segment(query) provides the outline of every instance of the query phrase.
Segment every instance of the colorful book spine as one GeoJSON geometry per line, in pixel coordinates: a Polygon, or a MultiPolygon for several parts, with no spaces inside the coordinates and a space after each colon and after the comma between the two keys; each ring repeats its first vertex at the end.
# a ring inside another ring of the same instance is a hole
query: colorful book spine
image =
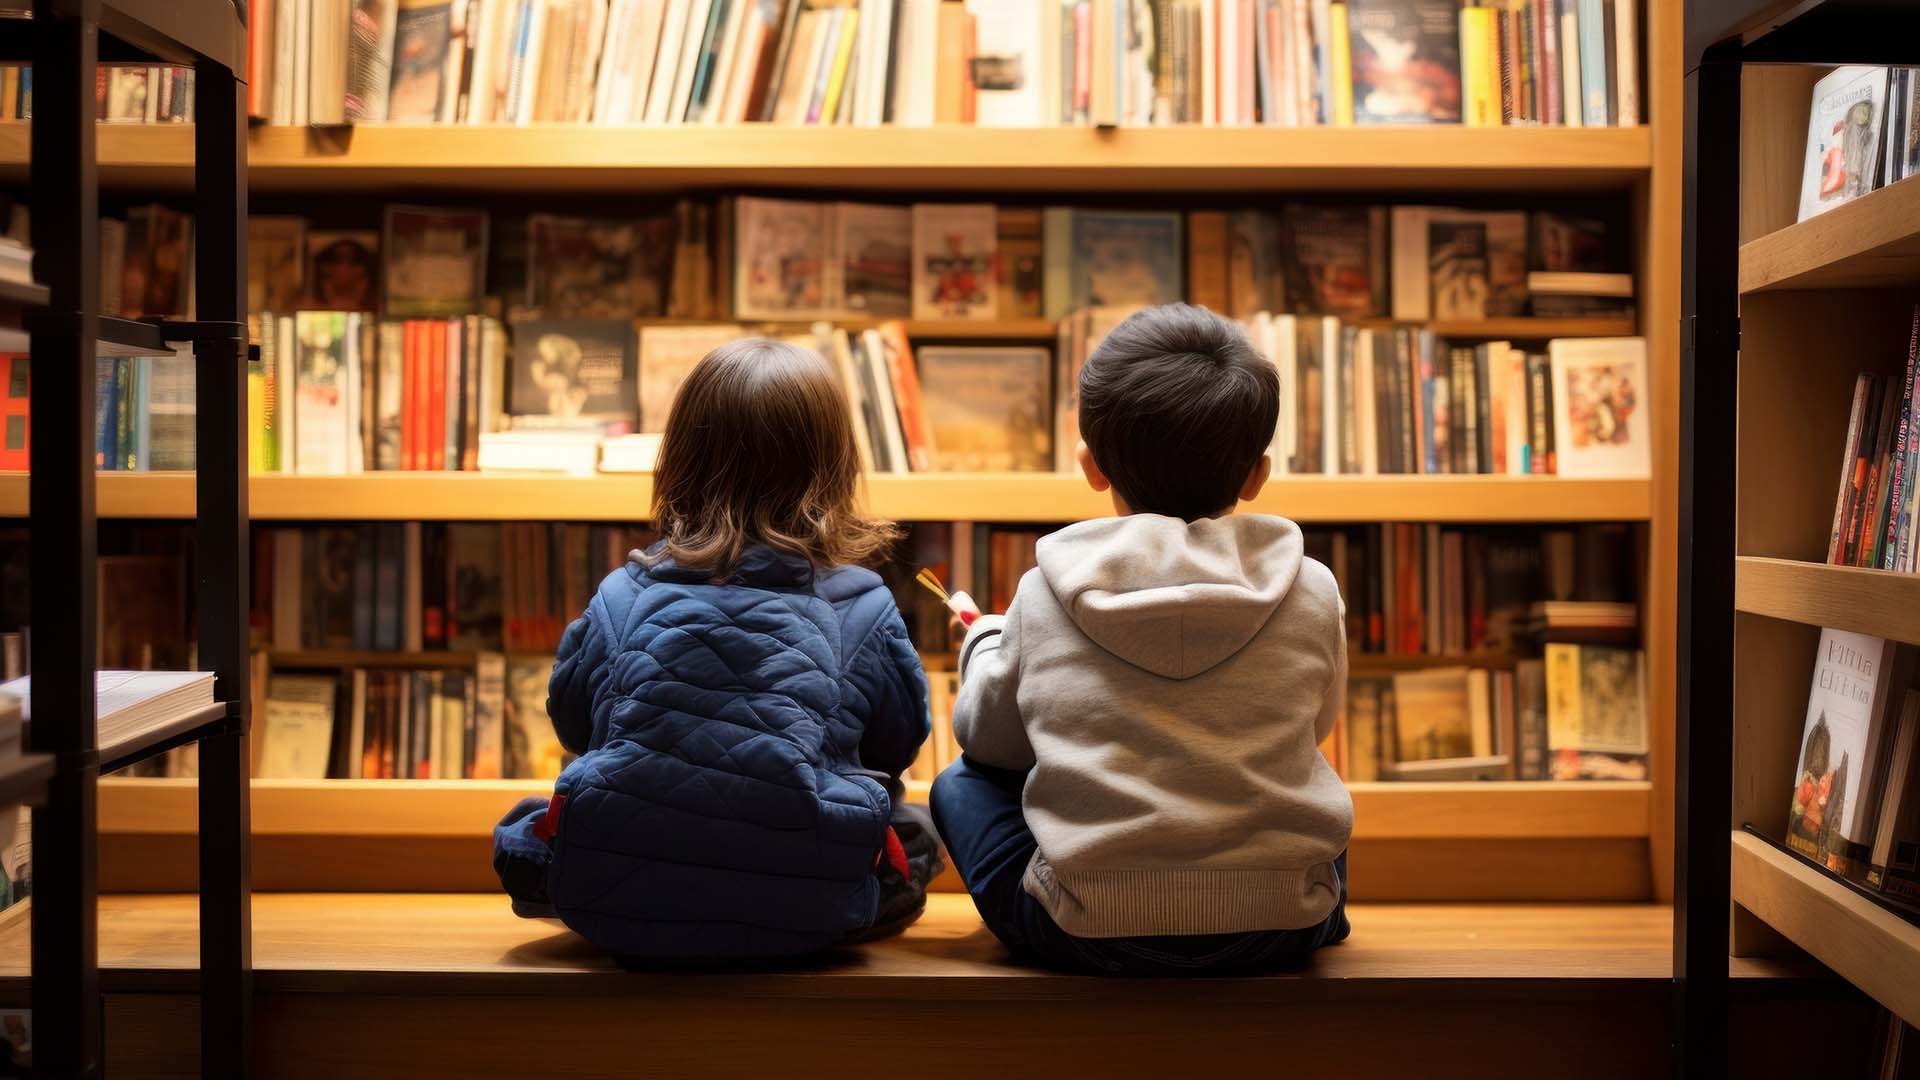
{"type": "Polygon", "coordinates": [[[1592,127],[1603,127],[1609,125],[1609,113],[1607,87],[1609,70],[1605,27],[1608,0],[1578,0],[1578,26],[1584,125],[1592,127]]]}

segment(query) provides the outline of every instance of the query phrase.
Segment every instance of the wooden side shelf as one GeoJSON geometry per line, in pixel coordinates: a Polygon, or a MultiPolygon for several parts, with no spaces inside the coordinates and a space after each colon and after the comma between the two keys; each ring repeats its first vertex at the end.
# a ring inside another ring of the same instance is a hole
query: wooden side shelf
{"type": "Polygon", "coordinates": [[[1769,233],[1741,246],[1738,284],[1743,294],[1770,290],[1867,288],[1910,285],[1920,281],[1920,183],[1900,181],[1815,217],[1769,233]]]}
{"type": "Polygon", "coordinates": [[[1735,607],[1738,611],[1815,626],[1832,628],[1920,643],[1920,575],[1762,557],[1739,557],[1736,567],[1735,607]]]}
{"type": "MultiPolygon", "coordinates": [[[[338,476],[254,475],[249,508],[255,521],[402,520],[552,521],[642,521],[650,511],[653,479],[647,474],[603,474],[585,477],[531,474],[378,472],[338,476]]],[[[1276,478],[1248,509],[1311,523],[1403,521],[1478,522],[1644,521],[1649,517],[1651,497],[1649,480],[1487,476],[1288,476],[1276,478]]],[[[871,476],[868,502],[873,513],[896,520],[1060,523],[1111,514],[1111,504],[1075,475],[1046,473],[978,474],[932,473],[871,476]]],[[[104,518],[188,518],[195,512],[190,473],[108,473],[98,475],[98,513],[104,518]]],[[[28,484],[24,473],[0,474],[0,518],[27,516],[28,484]]]]}
{"type": "MultiPolygon", "coordinates": [[[[638,192],[696,188],[754,188],[928,192],[1099,192],[1364,190],[1424,192],[1465,191],[1619,190],[1644,177],[1651,166],[1651,140],[1647,128],[1557,128],[1436,126],[1302,129],[1173,127],[1124,129],[796,128],[754,124],[729,128],[374,126],[323,131],[300,128],[256,128],[250,144],[251,191],[391,192],[410,187],[442,190],[638,192]]],[[[186,125],[101,125],[98,139],[102,181],[117,186],[190,186],[193,129],[186,125]]],[[[0,178],[24,174],[29,124],[0,124],[0,178]]]]}
{"type": "MultiPolygon", "coordinates": [[[[1645,838],[1650,827],[1649,785],[1643,782],[1384,782],[1351,785],[1355,804],[1355,839],[1457,839],[1645,838]]],[[[323,837],[484,837],[517,797],[551,792],[550,780],[271,780],[253,781],[252,823],[256,835],[323,837]]],[[[190,780],[109,778],[101,784],[100,825],[103,832],[136,835],[191,833],[195,826],[195,783],[190,780]]],[[[927,783],[909,783],[908,801],[925,802],[927,783]]]]}
{"type": "Polygon", "coordinates": [[[1920,928],[1816,872],[1758,838],[1742,832],[1732,835],[1732,900],[1909,1022],[1920,1023],[1920,928]]]}

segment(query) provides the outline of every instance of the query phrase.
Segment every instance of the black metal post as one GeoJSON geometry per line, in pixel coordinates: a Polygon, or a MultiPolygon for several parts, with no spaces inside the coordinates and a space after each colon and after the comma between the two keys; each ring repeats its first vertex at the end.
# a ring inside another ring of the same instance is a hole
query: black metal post
{"type": "Polygon", "coordinates": [[[197,403],[196,460],[196,564],[200,659],[203,669],[219,672],[217,693],[236,719],[232,730],[211,735],[200,742],[199,816],[202,1074],[211,1078],[248,1076],[252,1066],[252,1022],[248,606],[249,573],[248,448],[245,316],[246,216],[246,137],[245,84],[223,65],[204,60],[196,66],[195,123],[197,320],[237,324],[233,335],[195,340],[197,403]]]}
{"type": "Polygon", "coordinates": [[[1675,878],[1676,1075],[1701,1078],[1725,1071],[1728,1046],[1728,977],[1732,748],[1737,380],[1739,339],[1738,264],[1741,50],[1738,40],[1711,45],[1687,72],[1683,208],[1679,529],[1678,689],[1675,878]]]}
{"type": "Polygon", "coordinates": [[[97,53],[96,5],[92,0],[35,0],[32,32],[36,102],[31,134],[31,228],[37,277],[50,288],[48,311],[31,335],[30,611],[33,641],[31,752],[54,754],[56,765],[45,802],[32,813],[34,839],[31,1002],[35,1018],[35,1067],[39,1075],[65,1078],[98,1076],[101,1056],[101,1011],[97,967],[96,729],[95,724],[96,602],[94,466],[94,373],[98,308],[97,198],[93,91],[97,53]]]}

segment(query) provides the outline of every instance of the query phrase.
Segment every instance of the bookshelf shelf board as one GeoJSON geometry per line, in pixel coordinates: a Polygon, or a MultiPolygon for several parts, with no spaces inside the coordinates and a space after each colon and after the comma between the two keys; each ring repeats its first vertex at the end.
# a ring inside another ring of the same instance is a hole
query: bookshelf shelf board
{"type": "Polygon", "coordinates": [[[1757,837],[1738,831],[1732,834],[1732,900],[1911,1024],[1920,1023],[1920,927],[1860,896],[1757,837]]]}
{"type": "Polygon", "coordinates": [[[1737,559],[1735,605],[1738,611],[1815,626],[1839,629],[1910,642],[1920,642],[1920,575],[1772,558],[1746,556],[1737,559]]]}
{"type": "MultiPolygon", "coordinates": [[[[250,511],[255,521],[419,520],[635,522],[646,519],[652,500],[650,474],[548,475],[539,474],[378,472],[336,476],[254,475],[251,480],[250,511]]],[[[1642,521],[1650,516],[1650,483],[1644,479],[1574,479],[1497,476],[1282,476],[1274,480],[1247,509],[1312,523],[1398,521],[1462,522],[1642,521]]],[[[1111,504],[1076,475],[1045,473],[975,474],[873,475],[868,484],[871,511],[893,520],[1060,523],[1111,514],[1111,504]]],[[[103,473],[98,476],[97,510],[105,518],[188,518],[195,512],[191,473],[103,473]]],[[[0,473],[0,517],[25,517],[29,505],[26,475],[0,473]]]]}
{"type": "Polygon", "coordinates": [[[1781,228],[1744,244],[1740,249],[1739,284],[1742,294],[1774,290],[1836,289],[1899,286],[1920,283],[1920,182],[1899,181],[1808,220],[1781,228]]]}
{"type": "MultiPolygon", "coordinates": [[[[1650,788],[1645,782],[1446,782],[1351,784],[1355,806],[1355,839],[1513,839],[1644,838],[1650,826],[1650,788]]],[[[517,797],[551,792],[551,780],[284,780],[260,779],[253,781],[252,820],[257,835],[325,837],[362,836],[451,837],[486,836],[517,797]]],[[[100,821],[102,832],[125,834],[191,834],[195,828],[196,786],[191,779],[114,778],[100,786],[100,821]]],[[[925,802],[928,783],[908,782],[908,801],[925,802]]]]}
{"type": "MultiPolygon", "coordinates": [[[[727,128],[474,127],[456,126],[371,126],[343,129],[255,128],[250,141],[249,184],[253,191],[395,192],[409,187],[477,191],[632,191],[749,187],[920,192],[1099,191],[1126,192],[1292,190],[1462,191],[1621,190],[1648,175],[1653,151],[1646,127],[1589,129],[1435,126],[1282,129],[1158,128],[1121,129],[804,128],[755,125],[727,128]]],[[[192,127],[172,125],[102,125],[98,139],[102,181],[117,187],[187,187],[191,184],[192,127]]],[[[29,124],[0,124],[0,173],[25,172],[29,124]]]]}

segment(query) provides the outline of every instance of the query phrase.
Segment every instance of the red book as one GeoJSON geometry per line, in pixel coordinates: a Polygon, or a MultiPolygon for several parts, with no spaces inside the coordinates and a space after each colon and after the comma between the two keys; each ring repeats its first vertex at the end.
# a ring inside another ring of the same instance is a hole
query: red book
{"type": "Polygon", "coordinates": [[[407,469],[417,471],[425,468],[423,423],[424,417],[424,403],[427,396],[421,359],[423,348],[423,324],[409,319],[404,325],[403,426],[403,461],[407,469]]]}
{"type": "Polygon", "coordinates": [[[446,407],[446,356],[447,340],[445,321],[435,320],[428,324],[429,341],[424,360],[430,386],[426,423],[422,428],[426,433],[426,470],[437,471],[445,469],[446,407]]]}
{"type": "Polygon", "coordinates": [[[29,356],[22,354],[2,354],[0,358],[0,471],[27,471],[30,466],[30,397],[29,356]]]}

